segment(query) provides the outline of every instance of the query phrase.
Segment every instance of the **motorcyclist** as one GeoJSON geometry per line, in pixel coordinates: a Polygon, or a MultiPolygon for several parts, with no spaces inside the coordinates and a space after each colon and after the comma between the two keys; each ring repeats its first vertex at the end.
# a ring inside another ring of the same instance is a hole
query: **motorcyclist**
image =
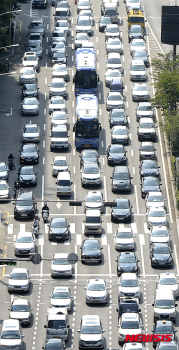
{"type": "Polygon", "coordinates": [[[45,202],[43,207],[42,208],[42,214],[44,210],[45,211],[48,211],[48,215],[49,213],[49,208],[47,204],[47,202],[45,202]]]}
{"type": "Polygon", "coordinates": [[[34,226],[34,227],[38,226],[38,231],[40,228],[40,219],[38,215],[36,214],[34,218],[34,220],[32,226],[34,226]]]}
{"type": "Polygon", "coordinates": [[[16,169],[15,168],[14,160],[16,158],[14,157],[12,152],[10,152],[10,155],[8,157],[8,162],[11,162],[13,166],[12,168],[16,169]]]}
{"type": "Polygon", "coordinates": [[[14,184],[13,188],[15,192],[14,193],[14,200],[16,197],[17,192],[21,190],[21,188],[20,183],[15,181],[14,184]]]}
{"type": "Polygon", "coordinates": [[[6,58],[5,61],[4,65],[6,66],[7,72],[9,72],[9,68],[11,63],[10,63],[8,58],[6,58]]]}

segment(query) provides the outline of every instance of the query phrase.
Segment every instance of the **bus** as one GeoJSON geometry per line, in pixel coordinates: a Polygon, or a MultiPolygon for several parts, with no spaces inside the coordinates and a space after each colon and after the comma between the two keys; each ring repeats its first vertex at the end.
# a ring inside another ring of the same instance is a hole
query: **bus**
{"type": "Polygon", "coordinates": [[[99,77],[96,72],[96,59],[95,52],[94,48],[85,48],[81,47],[83,48],[78,48],[76,51],[76,71],[75,75],[73,79],[73,83],[75,83],[75,96],[82,94],[93,94],[97,95],[97,87],[99,79],[99,77]]]}
{"type": "Polygon", "coordinates": [[[130,26],[135,24],[136,25],[141,25],[142,28],[145,29],[145,20],[143,12],[137,9],[135,9],[131,10],[128,14],[127,19],[128,23],[128,27],[130,27],[130,26]]]}
{"type": "Polygon", "coordinates": [[[76,99],[76,119],[75,124],[73,130],[75,133],[75,147],[95,148],[99,147],[99,133],[101,129],[101,125],[99,122],[99,118],[98,101],[97,97],[93,94],[81,94],[83,95],[78,95],[76,99]]]}

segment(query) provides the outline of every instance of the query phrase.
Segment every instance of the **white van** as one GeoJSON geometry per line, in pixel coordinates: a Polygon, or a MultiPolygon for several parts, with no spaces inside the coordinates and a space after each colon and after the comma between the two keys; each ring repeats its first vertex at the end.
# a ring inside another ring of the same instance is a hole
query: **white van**
{"type": "Polygon", "coordinates": [[[94,209],[87,209],[86,211],[84,225],[84,234],[101,234],[102,232],[102,224],[101,211],[98,209],[92,210],[94,209]]]}
{"type": "Polygon", "coordinates": [[[65,308],[50,308],[48,309],[47,310],[47,321],[45,325],[44,324],[44,328],[46,328],[46,338],[48,339],[55,338],[59,338],[64,340],[65,341],[66,341],[68,337],[68,333],[69,323],[67,309],[65,308]]]}
{"type": "Polygon", "coordinates": [[[67,150],[68,150],[69,146],[69,139],[68,130],[66,125],[55,125],[54,127],[53,125],[51,132],[50,148],[51,152],[53,149],[59,148],[63,148],[67,150]]]}
{"type": "Polygon", "coordinates": [[[72,193],[71,184],[72,186],[73,182],[71,182],[71,175],[69,171],[62,171],[64,172],[59,172],[57,178],[56,185],[57,183],[57,196],[62,195],[67,196],[65,195],[71,196],[71,191],[72,193]]]}
{"type": "Polygon", "coordinates": [[[168,320],[175,322],[176,318],[176,311],[175,306],[176,308],[177,304],[175,304],[175,298],[173,290],[165,288],[165,286],[160,285],[156,290],[155,298],[154,300],[154,304],[151,305],[154,306],[154,322],[161,319],[168,320]]]}

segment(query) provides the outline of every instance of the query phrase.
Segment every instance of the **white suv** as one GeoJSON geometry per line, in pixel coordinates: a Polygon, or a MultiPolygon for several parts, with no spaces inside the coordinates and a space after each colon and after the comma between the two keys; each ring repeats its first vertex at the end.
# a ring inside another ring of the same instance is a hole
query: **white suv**
{"type": "Polygon", "coordinates": [[[119,279],[118,284],[119,288],[118,289],[118,299],[120,299],[122,297],[126,297],[139,298],[140,301],[140,285],[139,280],[135,273],[122,273],[122,274],[119,279]]]}
{"type": "Polygon", "coordinates": [[[1,348],[9,350],[10,349],[22,350],[23,348],[24,343],[23,340],[24,335],[22,333],[22,329],[19,320],[9,319],[8,320],[4,320],[1,327],[0,338],[0,346],[1,348]]]}
{"type": "Polygon", "coordinates": [[[137,335],[142,333],[143,325],[142,326],[142,321],[138,313],[124,313],[120,319],[119,317],[119,322],[118,326],[119,330],[118,335],[118,339],[119,343],[124,343],[125,341],[126,335],[137,335]]]}
{"type": "Polygon", "coordinates": [[[63,148],[67,150],[68,150],[69,146],[69,139],[67,127],[66,125],[56,125],[58,126],[53,126],[51,132],[50,149],[51,150],[58,148],[63,148]]]}
{"type": "Polygon", "coordinates": [[[103,332],[104,332],[100,318],[98,315],[85,315],[81,317],[80,328],[77,332],[79,332],[79,348],[103,348],[104,346],[104,341],[103,332]]]}

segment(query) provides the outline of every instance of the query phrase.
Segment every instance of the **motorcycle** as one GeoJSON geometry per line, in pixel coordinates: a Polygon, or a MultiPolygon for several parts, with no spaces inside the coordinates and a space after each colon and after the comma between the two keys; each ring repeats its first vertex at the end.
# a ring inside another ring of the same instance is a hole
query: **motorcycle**
{"type": "Polygon", "coordinates": [[[14,199],[16,199],[21,193],[21,188],[17,189],[14,189],[14,199]]]}
{"type": "Polygon", "coordinates": [[[14,163],[14,159],[8,159],[8,164],[9,170],[13,170],[15,167],[14,163]]]}
{"type": "Polygon", "coordinates": [[[47,210],[42,210],[42,216],[44,223],[48,221],[49,213],[49,211],[47,210]]]}
{"type": "Polygon", "coordinates": [[[39,230],[39,225],[37,223],[33,222],[32,227],[32,231],[36,238],[38,236],[39,230]]]}

